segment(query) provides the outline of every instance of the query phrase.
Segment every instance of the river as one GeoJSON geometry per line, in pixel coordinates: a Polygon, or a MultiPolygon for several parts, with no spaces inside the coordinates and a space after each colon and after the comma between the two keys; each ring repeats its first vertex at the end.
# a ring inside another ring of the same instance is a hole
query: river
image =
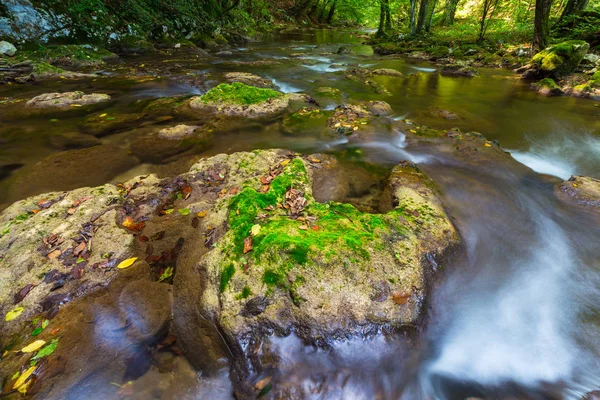
{"type": "MultiPolygon", "coordinates": [[[[438,129],[457,127],[464,131],[476,131],[495,141],[536,173],[515,169],[475,168],[431,151],[408,147],[400,133],[361,143],[324,139],[319,135],[289,136],[282,131],[279,121],[233,126],[215,136],[213,148],[164,164],[143,163],[113,178],[116,182],[144,173],[155,172],[165,175],[186,171],[190,158],[262,148],[287,148],[303,153],[332,152],[349,165],[360,162],[386,168],[406,158],[417,163],[442,188],[446,205],[466,243],[466,259],[446,267],[430,301],[428,325],[417,343],[379,337],[369,341],[342,342],[331,351],[306,348],[295,337],[273,339],[282,357],[280,376],[291,385],[301,385],[320,399],[464,399],[470,396],[493,399],[578,399],[588,391],[600,388],[600,245],[600,225],[582,212],[567,208],[552,197],[552,176],[565,179],[574,174],[600,178],[600,107],[593,101],[568,97],[543,97],[530,89],[509,70],[481,69],[478,78],[447,77],[439,75],[434,64],[393,56],[379,57],[350,31],[308,30],[281,34],[232,50],[218,60],[203,60],[192,55],[131,57],[107,67],[100,78],[46,81],[24,86],[0,86],[0,98],[27,99],[44,92],[75,90],[110,93],[115,101],[99,111],[112,116],[140,114],[149,100],[166,96],[199,94],[218,83],[221,72],[248,71],[273,80],[282,92],[308,92],[329,110],[347,99],[386,101],[393,107],[395,119],[410,119],[438,129]],[[377,77],[377,81],[392,95],[378,94],[362,84],[344,78],[344,70],[355,67],[392,68],[405,74],[405,78],[377,77]],[[321,99],[315,89],[325,86],[341,89],[341,99],[321,99]],[[237,61],[278,60],[276,65],[239,65],[237,61]],[[435,108],[452,111],[460,118],[447,120],[438,116],[435,108]],[[336,54],[341,45],[351,50],[349,54],[336,54]],[[138,76],[131,80],[132,67],[138,76]]],[[[76,112],[20,118],[21,101],[0,105],[0,160],[8,164],[23,164],[24,169],[60,149],[52,145],[52,135],[80,131],[82,120],[88,116],[76,112]]],[[[97,184],[95,176],[79,175],[75,168],[68,186],[16,188],[19,169],[0,177],[0,209],[24,196],[46,191],[97,184]]],[[[141,119],[126,123],[100,141],[128,147],[136,137],[165,122],[141,119]]],[[[226,373],[213,385],[228,387],[226,373]]],[[[184,116],[174,116],[172,121],[190,122],[184,116]]]]}

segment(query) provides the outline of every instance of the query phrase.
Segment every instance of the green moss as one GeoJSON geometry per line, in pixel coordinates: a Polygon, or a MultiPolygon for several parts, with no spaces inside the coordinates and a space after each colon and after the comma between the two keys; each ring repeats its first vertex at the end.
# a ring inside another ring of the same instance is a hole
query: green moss
{"type": "Polygon", "coordinates": [[[228,264],[223,270],[221,274],[220,287],[220,291],[223,292],[227,287],[230,280],[233,276],[235,273],[235,268],[232,264],[228,264]]]}
{"type": "Polygon", "coordinates": [[[545,88],[554,89],[559,89],[560,91],[560,88],[553,79],[549,78],[544,78],[536,83],[536,86],[545,88]]]}
{"type": "Polygon", "coordinates": [[[599,82],[600,84],[600,71],[596,71],[598,72],[595,72],[592,78],[593,80],[599,82]]]}
{"type": "Polygon", "coordinates": [[[237,301],[238,300],[245,299],[249,297],[253,294],[251,289],[247,286],[244,286],[241,293],[236,296],[237,301]]]}
{"type": "Polygon", "coordinates": [[[571,40],[554,45],[538,53],[532,58],[531,62],[538,65],[542,71],[548,74],[552,74],[557,75],[570,73],[578,66],[589,48],[589,44],[584,41],[575,40],[571,40]]]}
{"type": "Polygon", "coordinates": [[[400,222],[401,208],[385,214],[370,214],[361,212],[351,205],[332,202],[327,204],[315,202],[309,194],[305,193],[307,204],[302,215],[310,218],[315,222],[310,227],[304,222],[290,218],[282,207],[285,203],[285,193],[292,187],[304,191],[308,181],[306,169],[301,159],[295,158],[284,167],[283,172],[273,180],[269,191],[261,194],[249,186],[230,200],[228,221],[233,235],[232,259],[239,258],[243,253],[243,240],[249,236],[253,225],[260,224],[261,230],[252,237],[253,243],[252,261],[266,266],[262,281],[268,286],[288,287],[287,276],[289,271],[296,266],[307,268],[326,264],[337,257],[350,254],[359,261],[368,261],[370,245],[383,234],[389,234],[392,228],[399,233],[405,232],[405,228],[400,222]]]}
{"type": "Polygon", "coordinates": [[[95,64],[102,63],[105,58],[115,57],[115,54],[101,48],[94,47],[87,45],[69,45],[49,46],[45,47],[40,44],[37,49],[20,51],[15,58],[19,61],[29,60],[47,63],[82,64],[95,64]]]}
{"type": "Polygon", "coordinates": [[[34,63],[33,70],[34,74],[40,75],[45,74],[60,74],[65,72],[63,69],[52,66],[52,65],[45,62],[37,62],[39,63],[34,63]]]}
{"type": "Polygon", "coordinates": [[[212,89],[202,96],[201,97],[202,103],[220,103],[246,105],[256,104],[282,96],[282,93],[271,89],[266,89],[245,85],[246,84],[236,82],[231,84],[221,84],[212,89]]]}

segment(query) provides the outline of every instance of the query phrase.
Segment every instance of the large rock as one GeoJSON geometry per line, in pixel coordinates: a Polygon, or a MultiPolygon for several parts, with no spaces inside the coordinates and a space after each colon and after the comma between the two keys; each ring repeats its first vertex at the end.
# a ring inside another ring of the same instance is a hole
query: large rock
{"type": "Polygon", "coordinates": [[[478,71],[473,67],[465,65],[459,64],[449,64],[451,65],[446,65],[441,68],[440,74],[448,76],[474,77],[479,75],[478,71]]]}
{"type": "Polygon", "coordinates": [[[17,51],[16,47],[10,43],[5,41],[0,41],[0,55],[7,56],[11,57],[15,55],[17,51]]]}
{"type": "Polygon", "coordinates": [[[290,96],[274,90],[254,87],[239,82],[235,82],[230,85],[222,84],[212,89],[204,95],[191,98],[188,103],[188,106],[193,109],[202,110],[221,115],[231,117],[237,117],[256,118],[271,115],[275,115],[281,113],[289,106],[290,96]]]}
{"type": "Polygon", "coordinates": [[[568,180],[563,182],[555,186],[555,192],[559,199],[567,202],[590,210],[596,213],[600,216],[600,180],[595,178],[580,176],[573,176],[568,180]]]}
{"type": "Polygon", "coordinates": [[[64,108],[74,106],[79,106],[95,104],[109,101],[112,98],[107,94],[100,94],[98,93],[86,94],[80,91],[73,91],[75,92],[55,93],[49,93],[40,95],[33,98],[26,103],[27,107],[42,108],[64,108]]]}
{"type": "MultiPolygon", "coordinates": [[[[232,358],[232,377],[238,398],[254,398],[259,392],[254,385],[261,372],[273,366],[267,336],[284,336],[294,332],[306,343],[326,347],[331,340],[368,336],[381,330],[402,331],[419,323],[432,267],[425,260],[438,258],[458,242],[456,231],[444,212],[433,184],[413,166],[405,164],[393,169],[387,188],[387,198],[393,209],[383,214],[362,213],[349,204],[315,202],[313,195],[312,163],[283,151],[262,151],[215,157],[201,162],[192,169],[198,181],[191,183],[194,188],[214,171],[221,179],[215,190],[234,195],[215,200],[201,224],[204,236],[205,246],[194,246],[184,249],[175,279],[174,319],[179,340],[188,357],[200,368],[218,368],[223,358],[232,358]]],[[[206,206],[190,204],[193,212],[206,206]]]]}
{"type": "Polygon", "coordinates": [[[579,40],[571,40],[554,45],[547,48],[536,54],[527,65],[516,70],[523,78],[548,77],[555,78],[567,75],[575,71],[583,59],[590,47],[587,42],[579,40]]]}

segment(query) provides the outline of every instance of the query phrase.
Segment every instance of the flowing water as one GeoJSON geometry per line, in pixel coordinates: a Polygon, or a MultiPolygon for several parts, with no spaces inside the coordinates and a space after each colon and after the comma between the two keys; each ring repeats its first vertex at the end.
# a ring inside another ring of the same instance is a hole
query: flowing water
{"type": "MultiPolygon", "coordinates": [[[[300,385],[320,399],[464,399],[471,396],[495,399],[576,399],[600,386],[600,224],[583,212],[565,206],[554,199],[551,175],[564,179],[575,173],[600,178],[600,107],[592,101],[567,97],[545,98],[531,91],[509,71],[481,69],[481,77],[472,79],[440,76],[435,65],[397,57],[378,57],[349,32],[320,30],[277,35],[262,42],[232,49],[232,55],[209,61],[190,55],[169,55],[132,58],[107,68],[103,77],[78,80],[56,80],[27,86],[0,86],[0,97],[21,100],[49,91],[83,90],[110,93],[115,101],[93,112],[115,116],[140,114],[149,100],[167,96],[200,94],[220,81],[223,71],[248,71],[270,79],[284,92],[304,92],[315,96],[328,110],[348,99],[387,101],[393,107],[395,120],[409,118],[437,129],[458,127],[465,131],[477,131],[496,141],[535,172],[518,168],[476,168],[430,150],[407,147],[401,132],[353,145],[342,138],[325,140],[319,135],[291,136],[283,134],[279,121],[234,126],[216,135],[213,147],[200,154],[189,154],[161,165],[144,163],[112,179],[119,181],[148,171],[166,175],[186,170],[190,161],[200,156],[262,148],[287,148],[305,153],[331,152],[340,156],[347,165],[365,162],[386,168],[403,159],[415,162],[441,186],[447,206],[465,240],[467,256],[457,265],[449,265],[433,293],[426,330],[417,344],[379,337],[369,341],[342,342],[329,351],[305,347],[294,337],[272,339],[282,358],[280,374],[283,384],[300,385]],[[392,96],[378,94],[362,84],[344,78],[344,70],[356,67],[391,68],[404,72],[405,78],[378,77],[377,81],[388,89],[392,96]],[[320,85],[341,89],[342,99],[320,98],[316,90],[320,85]],[[431,109],[448,109],[462,117],[448,122],[431,109]],[[247,61],[276,60],[278,65],[250,65],[247,61]],[[335,54],[341,44],[352,50],[350,54],[335,54]]],[[[68,114],[24,116],[22,101],[0,104],[0,162],[25,166],[0,176],[0,207],[27,195],[62,187],[36,187],[16,178],[21,171],[58,150],[51,145],[53,135],[81,131],[85,113],[74,111],[68,114]]],[[[135,119],[100,140],[127,148],[139,136],[168,123],[193,121],[180,115],[166,121],[135,119]]],[[[72,185],[83,186],[96,183],[95,176],[81,175],[74,168],[72,185]]],[[[220,397],[205,391],[192,393],[189,398],[220,397]]],[[[226,375],[216,384],[227,388],[226,375]]]]}

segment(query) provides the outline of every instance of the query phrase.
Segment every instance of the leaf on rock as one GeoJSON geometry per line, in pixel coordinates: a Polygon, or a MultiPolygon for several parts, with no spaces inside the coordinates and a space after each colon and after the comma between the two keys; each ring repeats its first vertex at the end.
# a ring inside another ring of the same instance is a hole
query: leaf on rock
{"type": "Polygon", "coordinates": [[[44,357],[46,357],[50,355],[56,350],[58,343],[59,339],[57,338],[52,340],[49,344],[44,347],[33,357],[32,358],[33,361],[38,360],[44,357]]]}
{"type": "Polygon", "coordinates": [[[20,307],[16,307],[7,313],[5,317],[5,321],[11,321],[17,318],[21,315],[24,310],[24,308],[19,306],[20,307]]]}
{"type": "Polygon", "coordinates": [[[31,284],[27,284],[14,295],[14,304],[16,304],[20,303],[35,286],[36,285],[31,284]]]}
{"type": "Polygon", "coordinates": [[[36,351],[46,344],[47,343],[43,340],[37,340],[20,350],[20,351],[24,353],[31,353],[36,351]]]}
{"type": "Polygon", "coordinates": [[[261,227],[261,225],[260,224],[256,224],[252,226],[251,231],[252,236],[256,236],[260,233],[261,227]]]}
{"type": "Polygon", "coordinates": [[[14,384],[12,388],[14,390],[19,389],[27,380],[33,373],[37,368],[37,366],[32,366],[24,372],[21,375],[14,384]]]}
{"type": "Polygon", "coordinates": [[[181,208],[183,209],[179,209],[178,211],[180,215],[185,216],[189,215],[191,211],[190,210],[189,208],[181,208]]]}
{"type": "Polygon", "coordinates": [[[158,281],[161,282],[166,280],[173,276],[173,267],[167,267],[160,277],[158,281]]]}
{"type": "Polygon", "coordinates": [[[118,264],[117,268],[120,269],[124,269],[129,267],[134,264],[138,257],[133,257],[128,259],[127,259],[118,264]]]}
{"type": "Polygon", "coordinates": [[[122,224],[125,228],[135,231],[139,232],[140,231],[144,228],[145,224],[144,222],[138,222],[136,223],[132,218],[128,216],[124,220],[122,224]]]}

